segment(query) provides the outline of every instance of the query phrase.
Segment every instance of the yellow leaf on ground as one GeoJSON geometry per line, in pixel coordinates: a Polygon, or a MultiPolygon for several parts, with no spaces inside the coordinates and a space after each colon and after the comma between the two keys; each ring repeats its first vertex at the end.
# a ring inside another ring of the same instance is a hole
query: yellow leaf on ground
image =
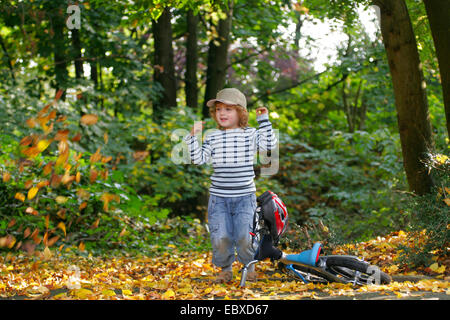
{"type": "Polygon", "coordinates": [[[172,289],[168,289],[161,297],[164,299],[168,299],[173,298],[175,297],[175,293],[172,289]]]}
{"type": "Polygon", "coordinates": [[[122,295],[126,296],[130,296],[132,295],[132,291],[127,289],[122,289],[122,295]]]}
{"type": "Polygon", "coordinates": [[[444,198],[444,202],[449,206],[450,206],[450,198],[446,198],[445,200],[444,198]]]}
{"type": "Polygon", "coordinates": [[[85,299],[89,297],[89,296],[93,294],[93,292],[91,290],[83,288],[79,288],[81,289],[76,289],[72,291],[72,294],[76,297],[80,299],[85,299]]]}
{"type": "Polygon", "coordinates": [[[394,264],[394,265],[389,266],[388,269],[388,273],[393,273],[397,272],[399,268],[398,267],[398,266],[394,264]]]}
{"type": "Polygon", "coordinates": [[[204,294],[208,294],[212,292],[212,289],[213,288],[209,287],[204,290],[204,294]]]}
{"type": "Polygon", "coordinates": [[[433,263],[429,268],[433,271],[437,273],[444,273],[446,268],[444,265],[443,265],[439,267],[438,263],[433,263]]]}
{"type": "Polygon", "coordinates": [[[114,296],[116,295],[115,291],[114,291],[110,289],[104,289],[106,290],[102,290],[102,295],[108,297],[114,296]]]}

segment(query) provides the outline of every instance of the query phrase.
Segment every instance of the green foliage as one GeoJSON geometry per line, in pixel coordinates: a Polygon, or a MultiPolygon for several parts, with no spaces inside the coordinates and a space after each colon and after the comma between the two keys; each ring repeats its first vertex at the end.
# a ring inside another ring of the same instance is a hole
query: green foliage
{"type": "MultiPolygon", "coordinates": [[[[133,164],[128,181],[141,193],[162,195],[161,200],[162,205],[171,205],[175,203],[185,203],[203,193],[207,192],[209,181],[209,174],[211,170],[209,166],[197,166],[191,165],[187,147],[182,139],[187,135],[196,118],[190,109],[178,107],[164,111],[162,122],[158,125],[148,117],[144,116],[134,121],[133,127],[127,128],[139,144],[141,152],[145,157],[133,164]]],[[[210,119],[206,125],[213,128],[213,124],[210,119]]],[[[192,212],[183,212],[187,215],[192,212]]]]}
{"type": "MultiPolygon", "coordinates": [[[[72,133],[67,117],[50,108],[61,96],[57,96],[55,100],[26,121],[28,128],[21,128],[27,135],[16,132],[18,136],[2,134],[0,138],[0,150],[1,188],[0,211],[2,222],[0,232],[4,240],[1,247],[15,248],[33,252],[37,245],[51,246],[56,244],[65,245],[88,242],[87,248],[119,246],[133,247],[133,242],[127,243],[129,236],[127,229],[139,224],[151,225],[169,215],[169,209],[159,208],[161,195],[140,195],[129,184],[123,172],[115,170],[121,158],[103,155],[99,145],[96,152],[77,152],[76,149],[83,149],[78,142],[82,140],[81,135],[72,133]]],[[[81,126],[96,126],[98,117],[93,115],[86,115],[92,118],[81,118],[81,126]]],[[[107,144],[109,139],[103,134],[103,144],[107,144]]]]}
{"type": "Polygon", "coordinates": [[[324,223],[329,228],[337,243],[353,239],[366,239],[402,227],[407,222],[404,215],[405,197],[400,191],[405,187],[405,183],[400,162],[399,143],[397,136],[393,136],[387,129],[381,129],[370,134],[366,132],[358,131],[352,134],[339,132],[328,138],[327,149],[320,150],[284,135],[281,144],[280,172],[275,178],[281,187],[276,191],[283,195],[283,199],[289,208],[293,222],[303,225],[324,223]]]}
{"type": "Polygon", "coordinates": [[[448,156],[441,154],[435,153],[430,155],[427,161],[427,165],[436,185],[430,194],[418,197],[412,197],[409,205],[409,209],[411,217],[411,238],[421,238],[421,243],[414,247],[402,247],[403,253],[403,259],[407,262],[415,266],[429,266],[435,257],[448,257],[449,251],[448,242],[449,244],[450,230],[450,161],[448,156]]]}

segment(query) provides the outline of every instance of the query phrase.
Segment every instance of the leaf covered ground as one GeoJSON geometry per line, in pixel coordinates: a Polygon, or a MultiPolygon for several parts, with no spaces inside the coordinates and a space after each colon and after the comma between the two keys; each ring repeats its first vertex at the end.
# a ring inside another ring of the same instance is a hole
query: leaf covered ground
{"type": "Polygon", "coordinates": [[[289,277],[281,272],[274,263],[267,261],[258,263],[256,269],[260,275],[258,281],[250,283],[244,288],[239,287],[240,267],[237,262],[233,265],[234,277],[232,282],[224,284],[217,284],[213,281],[218,270],[212,265],[210,252],[182,252],[174,245],[169,245],[169,250],[152,256],[121,255],[117,256],[93,256],[74,247],[62,250],[46,248],[32,256],[16,253],[3,254],[0,258],[0,299],[52,299],[56,300],[77,299],[101,300],[146,299],[320,299],[326,296],[344,296],[357,297],[362,294],[374,292],[392,297],[419,297],[426,292],[442,293],[446,296],[450,295],[449,277],[449,261],[441,258],[437,259],[429,267],[417,270],[410,270],[399,262],[399,244],[407,245],[411,240],[405,232],[401,231],[362,243],[340,246],[333,251],[337,254],[357,254],[391,275],[395,279],[390,285],[372,285],[356,287],[340,284],[305,284],[289,277]],[[398,275],[409,276],[428,275],[427,279],[418,277],[418,281],[395,281],[398,275]]]}

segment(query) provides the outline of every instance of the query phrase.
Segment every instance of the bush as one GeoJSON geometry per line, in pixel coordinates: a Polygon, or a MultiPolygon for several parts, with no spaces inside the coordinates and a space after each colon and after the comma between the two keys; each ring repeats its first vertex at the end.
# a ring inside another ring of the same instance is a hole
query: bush
{"type": "Polygon", "coordinates": [[[123,157],[119,155],[102,153],[102,148],[108,144],[108,135],[103,131],[101,144],[90,145],[96,152],[78,151],[84,149],[81,142],[83,137],[76,128],[96,128],[99,117],[93,114],[83,115],[75,127],[73,117],[69,120],[67,116],[59,113],[51,107],[57,102],[58,96],[54,102],[46,106],[35,115],[25,121],[26,125],[19,131],[0,135],[0,191],[0,247],[11,249],[15,248],[33,252],[37,246],[68,245],[76,244],[83,248],[100,248],[133,246],[133,242],[129,241],[137,225],[142,224],[150,225],[168,215],[169,209],[159,209],[160,195],[140,195],[128,183],[126,173],[115,170],[123,157]]]}
{"type": "Polygon", "coordinates": [[[403,193],[394,191],[404,189],[406,185],[404,178],[398,139],[384,128],[370,134],[362,131],[351,133],[336,132],[325,144],[330,147],[320,150],[287,135],[282,135],[280,145],[280,172],[274,177],[281,188],[273,191],[279,192],[290,210],[292,221],[302,226],[318,226],[321,222],[329,228],[331,237],[337,242],[357,240],[366,240],[371,237],[402,228],[408,222],[404,213],[406,206],[406,197],[403,193]]]}
{"type": "Polygon", "coordinates": [[[403,247],[404,252],[403,257],[405,261],[415,266],[429,266],[436,257],[448,258],[449,250],[450,222],[450,160],[448,156],[440,154],[430,154],[426,163],[429,171],[435,183],[433,190],[427,195],[412,197],[410,205],[411,221],[411,238],[420,240],[414,248],[403,247]]]}

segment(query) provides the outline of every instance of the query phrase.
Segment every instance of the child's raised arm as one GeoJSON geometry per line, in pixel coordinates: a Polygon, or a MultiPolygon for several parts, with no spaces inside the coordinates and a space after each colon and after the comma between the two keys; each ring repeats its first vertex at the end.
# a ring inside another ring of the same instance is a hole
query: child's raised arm
{"type": "Polygon", "coordinates": [[[256,133],[256,144],[258,149],[264,151],[273,150],[276,148],[277,140],[273,130],[271,122],[269,120],[269,116],[267,108],[262,107],[256,109],[257,119],[259,126],[256,133]]]}
{"type": "Polygon", "coordinates": [[[195,123],[191,130],[190,134],[185,137],[184,139],[188,145],[188,149],[190,153],[190,158],[193,164],[200,165],[208,162],[211,157],[211,153],[212,149],[208,137],[206,137],[204,142],[200,148],[199,142],[196,136],[197,133],[202,132],[204,122],[195,122],[195,123]]]}

